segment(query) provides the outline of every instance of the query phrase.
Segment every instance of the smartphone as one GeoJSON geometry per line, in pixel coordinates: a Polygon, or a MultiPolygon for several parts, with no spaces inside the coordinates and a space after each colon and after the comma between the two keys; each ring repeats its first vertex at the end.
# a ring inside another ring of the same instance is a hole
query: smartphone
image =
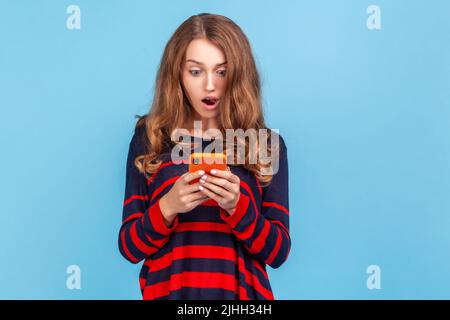
{"type": "MultiPolygon", "coordinates": [[[[191,173],[195,172],[199,170],[203,170],[209,174],[212,169],[227,170],[226,155],[222,153],[192,153],[189,158],[189,172],[191,173]]],[[[200,180],[200,176],[189,183],[194,184],[200,180]]]]}

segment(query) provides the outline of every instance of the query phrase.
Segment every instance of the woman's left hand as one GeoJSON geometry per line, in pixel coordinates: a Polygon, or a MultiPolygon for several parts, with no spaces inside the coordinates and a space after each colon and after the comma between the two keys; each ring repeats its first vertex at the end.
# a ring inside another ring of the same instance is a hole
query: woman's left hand
{"type": "Polygon", "coordinates": [[[219,170],[215,169],[211,170],[211,174],[204,174],[200,180],[200,190],[209,197],[217,202],[221,208],[222,208],[231,215],[236,207],[240,197],[240,178],[231,172],[228,166],[226,170],[219,170]]]}

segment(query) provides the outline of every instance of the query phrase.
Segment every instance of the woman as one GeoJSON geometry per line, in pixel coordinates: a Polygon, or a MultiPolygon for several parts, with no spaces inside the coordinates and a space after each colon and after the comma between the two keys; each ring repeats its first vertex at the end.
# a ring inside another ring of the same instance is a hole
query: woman
{"type": "MultiPolygon", "coordinates": [[[[172,162],[173,150],[180,142],[173,138],[175,132],[182,127],[205,148],[214,140],[205,133],[210,130],[225,134],[226,129],[259,130],[267,129],[262,112],[259,77],[248,40],[240,28],[232,21],[224,16],[209,14],[200,14],[191,17],[181,24],[166,45],[157,75],[154,99],[150,112],[139,119],[129,146],[122,225],[119,234],[119,248],[122,255],[133,264],[145,260],[140,273],[140,287],[144,299],[274,299],[265,265],[277,268],[287,259],[290,250],[287,148],[281,136],[270,130],[270,138],[279,137],[279,148],[267,147],[270,154],[276,154],[279,166],[270,176],[263,170],[275,166],[259,161],[249,163],[252,151],[245,139],[236,143],[219,139],[227,152],[240,144],[246,146],[244,164],[228,163],[227,169],[209,173],[201,172],[188,173],[188,162],[172,162]],[[194,136],[194,121],[200,121],[204,131],[194,136]],[[193,183],[199,176],[201,181],[193,183]]],[[[261,139],[251,144],[262,145],[261,139]]]]}

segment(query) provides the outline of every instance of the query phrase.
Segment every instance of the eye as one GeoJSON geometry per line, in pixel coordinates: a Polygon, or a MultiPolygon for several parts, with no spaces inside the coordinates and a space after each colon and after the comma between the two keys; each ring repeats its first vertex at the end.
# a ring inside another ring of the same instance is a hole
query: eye
{"type": "Polygon", "coordinates": [[[189,73],[194,76],[198,76],[200,74],[201,70],[190,70],[189,73]]]}
{"type": "Polygon", "coordinates": [[[225,77],[226,73],[226,71],[224,68],[223,70],[219,70],[218,72],[221,77],[225,77]]]}

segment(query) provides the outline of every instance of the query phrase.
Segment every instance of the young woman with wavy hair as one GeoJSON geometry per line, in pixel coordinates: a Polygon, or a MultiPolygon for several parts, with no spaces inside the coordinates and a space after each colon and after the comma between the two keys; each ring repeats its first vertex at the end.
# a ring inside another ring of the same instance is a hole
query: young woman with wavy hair
{"type": "Polygon", "coordinates": [[[145,260],[138,278],[143,299],[274,299],[265,265],[277,268],[287,260],[291,246],[289,231],[289,198],[287,149],[282,136],[266,127],[262,107],[260,81],[249,41],[239,26],[227,17],[205,13],[190,17],[179,26],[166,45],[157,74],[153,102],[149,113],[139,117],[129,146],[122,223],[119,233],[119,248],[122,255],[133,264],[145,260]],[[188,172],[188,163],[172,161],[174,146],[186,145],[186,141],[174,140],[174,133],[183,128],[190,138],[189,149],[201,146],[202,150],[212,143],[219,142],[227,154],[244,146],[244,162],[237,161],[237,152],[233,152],[226,170],[188,172]],[[253,130],[259,132],[266,130],[269,135],[257,135],[250,141],[238,136],[226,140],[227,130],[240,130],[244,132],[253,130]],[[261,150],[262,145],[274,161],[248,161],[261,150]],[[205,130],[198,134],[193,121],[198,121],[205,130]],[[280,143],[274,146],[269,142],[274,139],[280,143]],[[211,130],[219,135],[207,135],[211,130]]]}

